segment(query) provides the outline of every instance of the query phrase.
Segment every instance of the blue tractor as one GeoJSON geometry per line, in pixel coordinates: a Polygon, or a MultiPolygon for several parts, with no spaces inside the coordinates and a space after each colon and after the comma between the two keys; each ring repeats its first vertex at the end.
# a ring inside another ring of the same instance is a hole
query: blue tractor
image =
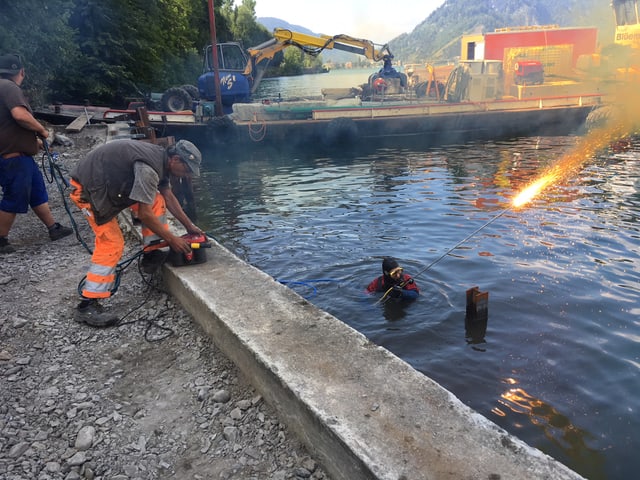
{"type": "MultiPolygon", "coordinates": [[[[217,44],[218,56],[221,102],[225,113],[231,113],[231,108],[234,103],[250,101],[254,79],[250,70],[247,74],[247,66],[251,63],[240,44],[233,42],[217,44]]],[[[214,108],[206,102],[214,102],[216,97],[213,63],[212,47],[208,46],[205,51],[204,59],[203,74],[198,78],[197,87],[190,85],[169,88],[162,96],[160,102],[163,111],[175,112],[193,109],[195,103],[199,101],[207,108],[214,108]]]]}

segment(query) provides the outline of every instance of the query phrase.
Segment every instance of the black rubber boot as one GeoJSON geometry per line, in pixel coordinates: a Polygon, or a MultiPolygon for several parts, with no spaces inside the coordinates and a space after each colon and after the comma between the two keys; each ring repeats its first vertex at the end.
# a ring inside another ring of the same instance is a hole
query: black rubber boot
{"type": "Polygon", "coordinates": [[[50,238],[53,242],[69,235],[73,233],[73,229],[63,226],[56,222],[53,226],[48,229],[50,238]]]}
{"type": "Polygon", "coordinates": [[[152,274],[158,271],[169,255],[169,251],[158,250],[154,250],[148,253],[144,253],[141,262],[141,267],[144,272],[148,274],[152,274]]]}
{"type": "Polygon", "coordinates": [[[118,316],[112,313],[105,312],[100,304],[94,299],[80,301],[82,302],[77,306],[74,316],[75,321],[79,323],[85,323],[91,326],[101,328],[116,325],[119,321],[118,316]]]}
{"type": "Polygon", "coordinates": [[[6,237],[0,237],[0,254],[9,253],[11,253],[15,252],[15,248],[11,245],[6,237]]]}

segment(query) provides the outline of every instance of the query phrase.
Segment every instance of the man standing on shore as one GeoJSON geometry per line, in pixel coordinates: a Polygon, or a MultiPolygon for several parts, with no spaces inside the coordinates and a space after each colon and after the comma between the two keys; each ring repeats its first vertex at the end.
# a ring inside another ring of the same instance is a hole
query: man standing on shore
{"type": "Polygon", "coordinates": [[[14,247],[8,242],[8,235],[18,213],[27,213],[29,206],[47,228],[51,240],[57,240],[71,234],[74,231],[55,222],[48,204],[48,195],[42,174],[33,158],[40,150],[42,139],[48,138],[48,131],[33,117],[31,109],[20,87],[25,77],[25,73],[20,56],[15,54],[0,55],[0,184],[3,194],[0,204],[0,254],[15,252],[14,247]]]}

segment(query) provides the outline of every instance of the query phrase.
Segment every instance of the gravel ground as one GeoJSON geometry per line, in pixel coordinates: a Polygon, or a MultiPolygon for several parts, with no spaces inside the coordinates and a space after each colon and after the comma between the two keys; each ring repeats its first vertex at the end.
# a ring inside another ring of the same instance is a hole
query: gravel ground
{"type": "MultiPolygon", "coordinates": [[[[77,285],[88,267],[90,256],[73,235],[51,243],[44,227],[32,212],[18,217],[9,237],[17,252],[0,256],[0,477],[4,480],[93,479],[325,479],[329,478],[235,366],[223,355],[176,302],[159,287],[162,278],[142,275],[135,261],[124,271],[119,291],[107,304],[121,315],[121,325],[107,329],[95,329],[73,321],[73,310],[78,300],[77,285]]],[[[59,165],[68,170],[84,154],[103,139],[101,131],[89,127],[78,134],[64,134],[74,145],[52,147],[60,156],[59,165]]],[[[49,185],[51,207],[57,220],[66,225],[71,224],[55,182],[49,185]]],[[[81,236],[92,246],[91,230],[73,207],[81,236]]],[[[137,252],[137,241],[130,237],[125,259],[137,252]]]]}

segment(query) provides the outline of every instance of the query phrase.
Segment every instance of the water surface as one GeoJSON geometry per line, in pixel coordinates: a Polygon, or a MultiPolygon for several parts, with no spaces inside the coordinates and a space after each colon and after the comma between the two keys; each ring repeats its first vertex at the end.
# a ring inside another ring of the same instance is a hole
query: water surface
{"type": "Polygon", "coordinates": [[[586,163],[579,176],[551,189],[523,210],[510,210],[508,201],[535,175],[574,145],[577,137],[533,137],[493,143],[477,143],[420,150],[398,147],[322,156],[309,151],[296,154],[265,151],[230,158],[208,153],[197,189],[199,223],[236,254],[281,281],[449,389],[465,403],[505,429],[591,479],[634,479],[639,469],[640,348],[640,222],[640,146],[621,153],[604,152],[586,163]],[[381,259],[388,254],[397,257],[408,273],[415,275],[423,295],[413,304],[376,303],[376,298],[364,294],[365,285],[380,273],[381,259]],[[474,286],[489,293],[489,315],[485,336],[465,330],[466,290],[474,286]]]}

